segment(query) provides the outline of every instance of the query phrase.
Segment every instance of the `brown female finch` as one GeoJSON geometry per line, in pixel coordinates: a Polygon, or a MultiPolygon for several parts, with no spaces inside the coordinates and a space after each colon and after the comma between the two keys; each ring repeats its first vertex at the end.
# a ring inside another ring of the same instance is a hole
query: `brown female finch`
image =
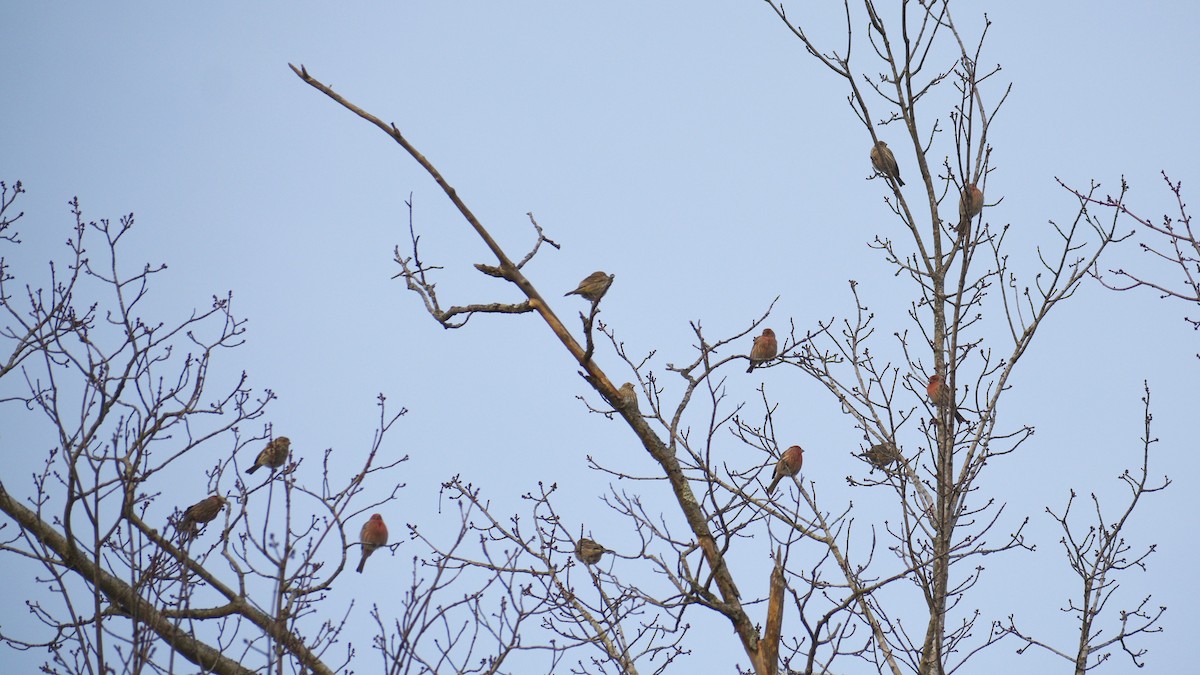
{"type": "MultiPolygon", "coordinates": [[[[931,376],[927,386],[927,392],[930,402],[936,407],[941,408],[948,405],[954,407],[953,393],[951,392],[942,375],[936,374],[931,376]]],[[[960,423],[965,423],[968,421],[959,412],[955,406],[954,413],[956,420],[960,423]]]]}
{"type": "Polygon", "coordinates": [[[228,501],[220,495],[212,495],[188,507],[184,512],[178,528],[185,539],[195,536],[198,532],[197,524],[208,523],[215,519],[228,501]]]}
{"type": "Polygon", "coordinates": [[[976,184],[970,184],[962,193],[960,197],[959,208],[959,224],[958,228],[960,232],[965,231],[970,225],[970,221],[974,219],[981,211],[983,206],[983,194],[976,184]]]}
{"type": "Polygon", "coordinates": [[[578,560],[586,565],[592,565],[597,563],[601,560],[602,555],[609,550],[593,540],[586,538],[581,538],[577,544],[575,549],[575,553],[578,560]]]}
{"type": "Polygon", "coordinates": [[[362,545],[362,555],[356,571],[361,574],[367,559],[375,550],[387,544],[389,536],[387,527],[380,514],[376,513],[364,524],[360,532],[360,541],[362,545]]]}
{"type": "Polygon", "coordinates": [[[754,338],[752,348],[749,355],[750,365],[746,372],[749,373],[756,367],[774,358],[778,352],[778,346],[775,334],[772,329],[766,328],[761,335],[754,338]]]}
{"type": "Polygon", "coordinates": [[[255,460],[254,465],[247,470],[247,474],[252,474],[259,468],[264,466],[274,469],[278,468],[284,464],[287,460],[290,447],[290,440],[286,437],[281,436],[269,442],[265,448],[260,452],[255,460]]]}
{"type": "Polygon", "coordinates": [[[904,182],[900,177],[899,168],[893,153],[884,141],[880,140],[875,145],[870,152],[871,163],[876,170],[887,177],[895,179],[899,186],[905,186],[904,182]]]}
{"type": "Polygon", "coordinates": [[[871,446],[865,453],[867,460],[876,468],[884,469],[899,458],[899,453],[895,446],[889,443],[880,443],[871,446]]]}
{"type": "Polygon", "coordinates": [[[619,392],[620,400],[624,405],[629,407],[636,412],[638,411],[638,401],[634,385],[630,382],[626,382],[620,387],[619,392]]]}
{"type": "Polygon", "coordinates": [[[772,482],[766,487],[766,494],[770,495],[783,478],[795,476],[801,469],[803,462],[803,449],[799,446],[793,445],[783,452],[775,467],[772,482]]]}
{"type": "Polygon", "coordinates": [[[572,294],[577,294],[594,303],[598,302],[605,294],[614,280],[615,275],[609,275],[602,271],[596,271],[582,280],[576,289],[564,294],[564,298],[572,294]]]}

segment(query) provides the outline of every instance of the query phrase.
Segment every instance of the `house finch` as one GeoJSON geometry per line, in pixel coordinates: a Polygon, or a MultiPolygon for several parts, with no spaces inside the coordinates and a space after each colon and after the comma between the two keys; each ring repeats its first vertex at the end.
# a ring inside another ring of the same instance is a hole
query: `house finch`
{"type": "Polygon", "coordinates": [[[795,446],[790,447],[782,453],[781,457],[775,467],[772,482],[766,487],[766,494],[770,495],[781,480],[785,477],[795,476],[801,469],[803,462],[803,449],[799,446],[795,446]]]}
{"type": "MultiPolygon", "coordinates": [[[[947,405],[954,406],[954,399],[953,395],[945,381],[943,376],[939,374],[935,374],[931,376],[927,386],[927,392],[930,402],[936,407],[941,408],[947,405]]],[[[966,423],[967,421],[955,407],[954,412],[955,417],[959,423],[966,423]]]]}
{"type": "Polygon", "coordinates": [[[271,441],[267,445],[258,455],[255,460],[254,465],[247,470],[247,474],[252,474],[260,467],[266,466],[272,469],[278,468],[286,462],[290,446],[290,440],[286,437],[281,436],[271,441]]]}
{"type": "Polygon", "coordinates": [[[865,453],[867,460],[876,468],[884,469],[899,458],[899,453],[896,447],[890,443],[880,443],[871,446],[865,453]]]}
{"type": "Polygon", "coordinates": [[[895,179],[900,186],[905,186],[904,182],[900,177],[899,168],[893,153],[884,141],[880,140],[873,147],[870,153],[871,163],[876,170],[887,177],[895,179]]]}
{"type": "Polygon", "coordinates": [[[620,387],[619,391],[620,399],[624,406],[628,406],[634,410],[635,412],[638,411],[638,401],[634,385],[630,382],[626,382],[620,387]]]}
{"type": "Polygon", "coordinates": [[[958,228],[961,233],[970,227],[970,222],[980,213],[983,206],[983,193],[975,184],[971,184],[961,193],[959,204],[959,224],[958,228]]]}
{"type": "Polygon", "coordinates": [[[593,540],[587,538],[583,538],[578,541],[575,549],[575,553],[578,560],[586,565],[592,565],[598,563],[603,554],[609,550],[593,540]]]}
{"type": "Polygon", "coordinates": [[[375,550],[387,544],[389,535],[388,530],[380,514],[376,513],[364,524],[360,532],[360,541],[362,545],[362,555],[356,571],[361,574],[367,559],[375,550]]]}
{"type": "Polygon", "coordinates": [[[778,352],[778,345],[773,329],[765,328],[761,335],[754,338],[753,345],[749,355],[750,365],[746,372],[750,373],[755,367],[775,358],[778,352]]]}
{"type": "Polygon", "coordinates": [[[584,278],[575,290],[564,294],[564,298],[572,294],[577,294],[594,303],[598,302],[605,294],[614,280],[615,276],[606,274],[602,271],[597,271],[584,278]]]}
{"type": "Polygon", "coordinates": [[[212,495],[188,507],[184,512],[178,528],[185,539],[195,536],[198,532],[197,524],[210,522],[216,518],[228,501],[220,495],[212,495]]]}

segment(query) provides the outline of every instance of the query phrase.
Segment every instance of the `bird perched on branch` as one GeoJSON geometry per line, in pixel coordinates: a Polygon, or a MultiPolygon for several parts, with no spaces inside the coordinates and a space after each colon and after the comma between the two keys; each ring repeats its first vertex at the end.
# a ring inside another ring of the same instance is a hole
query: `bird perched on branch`
{"type": "Polygon", "coordinates": [[[885,176],[894,179],[900,187],[906,185],[901,178],[899,168],[893,153],[884,141],[880,140],[873,147],[870,152],[870,159],[873,166],[876,170],[885,176]]]}
{"type": "Polygon", "coordinates": [[[769,328],[765,328],[760,336],[755,337],[753,343],[749,356],[750,364],[746,372],[749,373],[756,367],[774,358],[778,352],[778,344],[773,330],[769,328]]]}
{"type": "Polygon", "coordinates": [[[593,565],[597,563],[601,560],[603,554],[609,550],[595,541],[588,538],[583,538],[578,541],[575,549],[575,553],[578,560],[586,565],[593,565]]]}
{"type": "Polygon", "coordinates": [[[867,460],[876,468],[884,469],[894,462],[900,457],[899,452],[895,446],[890,443],[880,443],[871,446],[865,453],[867,460]]]}
{"type": "Polygon", "coordinates": [[[945,406],[952,406],[956,420],[960,423],[965,423],[968,421],[959,412],[955,406],[953,393],[946,383],[943,376],[936,373],[930,377],[927,387],[927,392],[930,402],[939,409],[945,406]]]}
{"type": "Polygon", "coordinates": [[[972,183],[967,188],[962,191],[959,203],[959,222],[958,229],[960,233],[965,232],[969,228],[971,219],[972,221],[982,210],[984,198],[982,191],[978,188],[976,184],[972,183]]]}
{"type": "Polygon", "coordinates": [[[205,524],[215,519],[228,501],[220,495],[212,495],[188,507],[184,512],[178,528],[185,540],[198,535],[198,524],[205,524]]]}
{"type": "Polygon", "coordinates": [[[362,573],[367,559],[374,551],[388,543],[389,534],[387,527],[380,514],[376,513],[364,524],[360,532],[360,541],[362,545],[362,555],[356,571],[362,573]]]}
{"type": "Polygon", "coordinates": [[[623,404],[629,407],[636,412],[638,411],[638,401],[636,391],[632,382],[625,382],[620,388],[618,392],[621,400],[623,404]]]}
{"type": "Polygon", "coordinates": [[[801,470],[803,462],[803,450],[800,446],[794,445],[783,452],[775,467],[772,482],[766,487],[766,494],[770,495],[784,477],[790,477],[794,476],[801,470]]]}
{"type": "Polygon", "coordinates": [[[575,293],[596,304],[604,296],[615,278],[615,274],[611,275],[601,271],[596,271],[581,281],[576,289],[564,294],[564,298],[575,293]]]}
{"type": "Polygon", "coordinates": [[[281,436],[269,442],[263,450],[257,456],[253,465],[247,471],[248,474],[252,474],[259,468],[264,466],[273,469],[281,467],[287,460],[290,447],[290,441],[288,437],[281,436]]]}

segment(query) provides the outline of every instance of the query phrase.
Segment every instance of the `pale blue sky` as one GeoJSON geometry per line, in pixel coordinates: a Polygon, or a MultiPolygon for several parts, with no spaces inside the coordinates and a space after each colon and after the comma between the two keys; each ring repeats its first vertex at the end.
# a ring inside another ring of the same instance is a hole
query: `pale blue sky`
{"type": "MultiPolygon", "coordinates": [[[[148,307],[169,321],[232,288],[235,312],[250,319],[247,344],[223,358],[227,376],[246,369],[254,385],[280,394],[267,417],[301,452],[364,453],[371,440],[379,391],[412,411],[386,441],[386,453],[412,456],[400,473],[408,486],[387,515],[395,538],[409,521],[436,532],[438,483],[458,473],[482,486],[502,509],[541,480],[561,485],[560,512],[619,550],[627,526],[598,504],[609,480],[585,469],[588,453],[637,469],[646,465],[627,428],[586,412],[575,397],[587,392],[566,352],[534,317],[477,317],[464,330],[444,332],[393,276],[392,246],[407,241],[405,199],[413,193],[425,256],[447,268],[437,286],[446,304],[515,300],[517,293],[469,268],[491,259],[430,179],[388,138],[296,79],[286,63],[298,63],[364,108],[396,124],[437,166],[511,254],[521,254],[530,240],[529,210],[563,250],[545,250],[526,272],[573,329],[577,299],[554,300],[595,268],[617,274],[602,315],[635,354],[658,350],[652,368],[677,392],[663,365],[693,359],[688,321],[699,320],[714,337],[738,332],[781,294],[770,324],[806,326],[853,311],[846,281],[854,278],[888,334],[914,328],[903,316],[914,290],[865,245],[878,232],[901,237],[867,161],[870,139],[846,107],[843,83],[813,60],[764,3],[357,3],[351,6],[309,2],[211,6],[24,3],[8,8],[0,22],[0,60],[5,66],[0,181],[24,180],[21,268],[41,271],[70,231],[66,200],[77,194],[88,219],[138,216],[124,262],[166,262],[148,307]]],[[[973,597],[989,620],[1015,612],[1069,647],[1071,624],[1057,610],[1076,592],[1043,507],[1060,508],[1069,489],[1122,497],[1119,471],[1140,461],[1142,380],[1153,386],[1156,438],[1151,471],[1176,481],[1168,491],[1148,499],[1131,524],[1130,543],[1159,545],[1148,570],[1123,579],[1125,605],[1148,594],[1169,607],[1162,635],[1147,638],[1149,672],[1179,672],[1200,617],[1200,588],[1195,575],[1197,335],[1179,317],[1197,309],[1158,301],[1152,293],[1114,294],[1090,282],[1051,318],[1018,369],[1001,425],[1033,424],[1038,433],[1013,456],[992,464],[982,486],[1010,504],[1004,524],[1029,514],[1037,552],[986,558],[987,574],[973,597]]],[[[993,22],[981,64],[1001,64],[990,101],[1011,81],[1012,93],[995,121],[988,198],[992,225],[1009,224],[1014,267],[1034,270],[1036,246],[1054,246],[1048,221],[1069,222],[1074,203],[1053,178],[1083,187],[1094,178],[1114,193],[1123,174],[1134,186],[1131,203],[1155,218],[1172,207],[1160,169],[1197,195],[1194,73],[1199,9],[1191,3],[1041,2],[958,3],[956,20],[967,34],[977,34],[984,9],[993,22]]],[[[735,367],[727,374],[730,397],[753,400],[759,382],[781,403],[780,434],[807,448],[805,477],[821,485],[828,509],[869,498],[844,488],[858,438],[834,402],[788,368],[744,377],[735,367]]],[[[1012,640],[973,660],[972,672],[1049,672],[1067,665],[1035,652],[1016,657],[1012,640]]],[[[696,662],[742,657],[725,624],[696,612],[689,617],[712,639],[693,641],[696,662]]],[[[329,600],[332,615],[353,599],[365,639],[371,589],[371,575],[341,580],[329,600]]],[[[31,419],[0,408],[0,449],[14,454],[13,427],[31,419]]],[[[7,628],[28,616],[7,587],[0,594],[0,622],[7,628]]],[[[1107,266],[1135,268],[1144,260],[1128,244],[1111,251],[1107,266]]],[[[393,559],[377,553],[367,571],[408,570],[403,547],[393,559]]],[[[3,481],[20,489],[36,464],[9,466],[3,481]]],[[[914,167],[895,130],[885,129],[902,167],[914,167]]],[[[34,669],[40,654],[4,654],[3,661],[34,669]]],[[[618,382],[630,378],[603,349],[600,362],[618,382]]],[[[1104,672],[1129,672],[1128,660],[1117,654],[1104,672]]],[[[355,665],[367,673],[378,663],[371,654],[355,665]]],[[[765,565],[767,545],[746,555],[765,565]]],[[[948,136],[931,161],[950,151],[948,136]]]]}

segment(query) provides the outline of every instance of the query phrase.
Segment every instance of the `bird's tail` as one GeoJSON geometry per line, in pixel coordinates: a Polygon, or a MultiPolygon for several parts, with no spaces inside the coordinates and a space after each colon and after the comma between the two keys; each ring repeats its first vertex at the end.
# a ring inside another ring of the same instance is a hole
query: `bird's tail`
{"type": "Polygon", "coordinates": [[[782,478],[782,476],[775,476],[770,484],[766,487],[766,494],[770,496],[782,478]]]}

